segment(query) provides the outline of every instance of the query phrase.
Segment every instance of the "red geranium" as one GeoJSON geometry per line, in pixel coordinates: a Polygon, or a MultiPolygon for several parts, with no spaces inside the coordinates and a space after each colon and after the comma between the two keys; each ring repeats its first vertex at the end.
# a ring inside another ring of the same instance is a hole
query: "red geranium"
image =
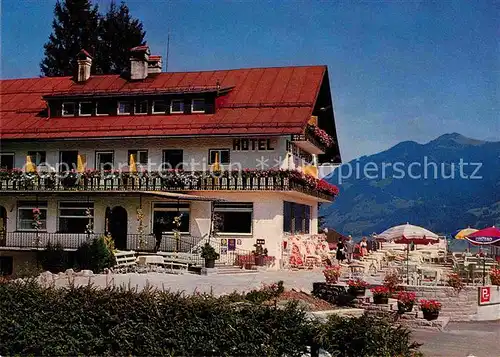
{"type": "Polygon", "coordinates": [[[439,311],[441,310],[442,304],[439,302],[435,300],[429,300],[423,299],[418,303],[420,303],[420,307],[422,311],[434,312],[439,311]]]}
{"type": "Polygon", "coordinates": [[[368,285],[368,283],[360,279],[352,280],[352,279],[347,282],[347,283],[350,288],[360,289],[362,288],[366,288],[368,285]]]}
{"type": "Polygon", "coordinates": [[[391,292],[387,287],[383,286],[378,286],[376,287],[371,289],[371,291],[374,297],[380,297],[389,298],[391,294],[391,292]]]}
{"type": "Polygon", "coordinates": [[[414,292],[400,291],[397,296],[397,300],[405,304],[414,303],[416,300],[416,295],[414,292]]]}

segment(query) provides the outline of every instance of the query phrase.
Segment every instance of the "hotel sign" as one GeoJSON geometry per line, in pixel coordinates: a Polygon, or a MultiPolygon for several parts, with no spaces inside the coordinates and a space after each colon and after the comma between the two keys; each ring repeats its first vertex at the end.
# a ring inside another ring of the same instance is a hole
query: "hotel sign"
{"type": "Polygon", "coordinates": [[[244,138],[240,138],[236,139],[233,139],[233,146],[232,150],[235,151],[275,151],[271,143],[271,139],[266,139],[244,138]]]}

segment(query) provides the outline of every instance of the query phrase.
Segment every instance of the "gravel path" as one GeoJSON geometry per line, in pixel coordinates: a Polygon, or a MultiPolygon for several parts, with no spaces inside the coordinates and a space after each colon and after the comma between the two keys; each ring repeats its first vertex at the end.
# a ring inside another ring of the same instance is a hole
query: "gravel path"
{"type": "Polygon", "coordinates": [[[493,322],[463,322],[449,323],[444,332],[440,332],[427,330],[415,330],[413,336],[416,341],[425,344],[420,348],[426,357],[464,357],[468,356],[483,357],[500,357],[500,320],[493,322]]]}

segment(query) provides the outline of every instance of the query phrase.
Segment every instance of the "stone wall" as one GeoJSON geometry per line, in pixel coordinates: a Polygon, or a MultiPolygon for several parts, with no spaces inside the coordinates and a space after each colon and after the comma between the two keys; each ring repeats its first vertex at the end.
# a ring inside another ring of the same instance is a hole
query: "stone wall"
{"type": "Polygon", "coordinates": [[[478,287],[466,287],[458,293],[451,287],[432,286],[407,286],[405,289],[416,293],[417,300],[424,299],[433,299],[442,303],[442,308],[440,316],[449,317],[451,321],[468,321],[477,319],[478,309],[478,287]]]}

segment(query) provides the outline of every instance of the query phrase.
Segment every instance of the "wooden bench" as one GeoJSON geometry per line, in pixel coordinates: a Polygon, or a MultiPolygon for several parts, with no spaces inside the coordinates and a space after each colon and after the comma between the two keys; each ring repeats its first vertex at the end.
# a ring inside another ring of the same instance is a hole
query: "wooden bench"
{"type": "Polygon", "coordinates": [[[134,251],[119,251],[115,253],[114,254],[116,262],[114,268],[124,268],[134,266],[136,266],[136,252],[134,251]]]}

